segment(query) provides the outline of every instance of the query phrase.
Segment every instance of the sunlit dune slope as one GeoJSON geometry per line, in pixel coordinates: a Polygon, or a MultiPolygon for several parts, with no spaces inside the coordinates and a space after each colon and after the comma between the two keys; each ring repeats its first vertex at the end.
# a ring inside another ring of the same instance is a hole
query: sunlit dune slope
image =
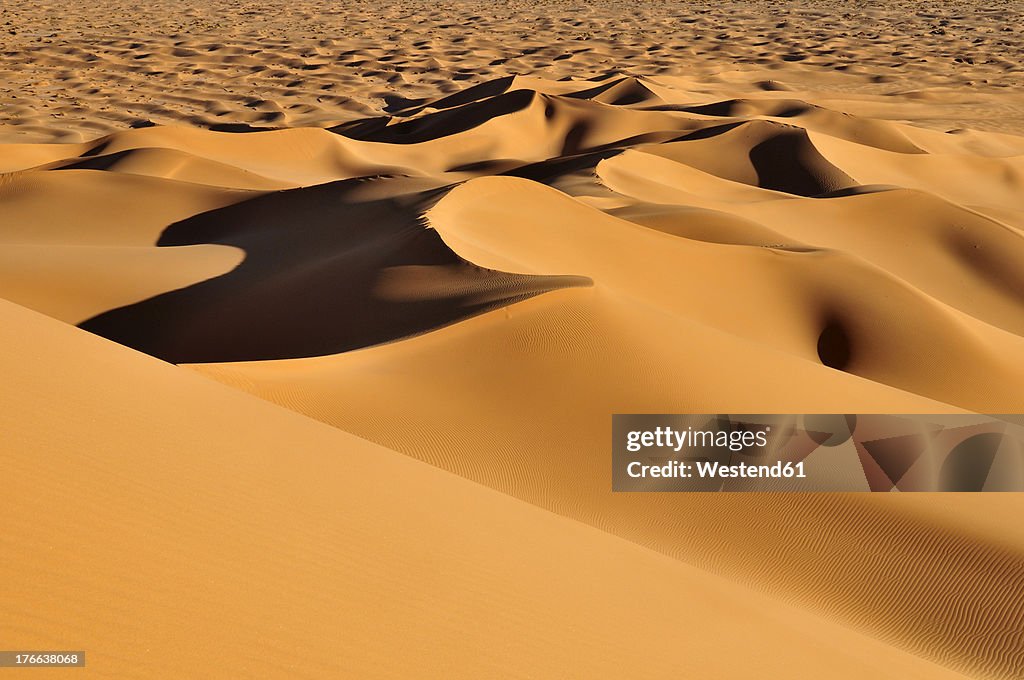
{"type": "MultiPolygon", "coordinates": [[[[741,621],[745,648],[765,672],[799,678],[838,677],[955,678],[956,674],[703,572],[173,367],[5,302],[0,304],[4,383],[0,423],[8,435],[0,451],[0,468],[10,483],[3,496],[3,626],[8,647],[86,649],[87,677],[360,677],[656,678],[694,672],[726,678],[745,678],[748,669],[731,653],[741,621]]],[[[42,677],[65,677],[67,670],[32,671],[42,677]]]]}

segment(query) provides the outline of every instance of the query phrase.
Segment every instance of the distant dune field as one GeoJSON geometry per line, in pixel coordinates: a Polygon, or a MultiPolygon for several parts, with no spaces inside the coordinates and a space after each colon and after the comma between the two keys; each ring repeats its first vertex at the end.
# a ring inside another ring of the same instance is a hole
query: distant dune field
{"type": "Polygon", "coordinates": [[[1024,413],[1024,16],[1018,4],[890,3],[346,3],[150,2],[143,8],[116,0],[72,7],[19,1],[0,9],[0,375],[1,581],[0,648],[87,650],[86,674],[98,677],[604,678],[1020,678],[1024,669],[1024,500],[1016,494],[631,494],[610,492],[611,413],[1024,413]]]}

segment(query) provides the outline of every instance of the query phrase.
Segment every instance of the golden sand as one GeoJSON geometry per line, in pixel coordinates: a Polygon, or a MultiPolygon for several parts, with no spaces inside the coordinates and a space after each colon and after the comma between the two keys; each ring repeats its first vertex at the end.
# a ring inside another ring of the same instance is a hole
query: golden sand
{"type": "Polygon", "coordinates": [[[863,8],[854,3],[390,3],[104,2],[68,7],[47,1],[4,6],[0,80],[0,413],[2,498],[0,648],[87,650],[87,675],[99,677],[604,678],[1017,678],[1024,670],[1024,500],[1015,495],[612,494],[608,467],[611,413],[1024,412],[1024,102],[1020,6],[898,2],[863,8]]]}

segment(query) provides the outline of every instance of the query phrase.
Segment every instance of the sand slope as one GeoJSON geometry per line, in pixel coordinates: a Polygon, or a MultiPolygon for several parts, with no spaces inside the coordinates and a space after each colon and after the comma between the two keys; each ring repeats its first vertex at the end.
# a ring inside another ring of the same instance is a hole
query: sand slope
{"type": "MultiPolygon", "coordinates": [[[[746,677],[731,652],[739,623],[758,632],[743,643],[766,673],[806,678],[830,674],[839,662],[849,677],[954,678],[954,674],[660,555],[547,512],[4,302],[0,306],[5,381],[0,420],[9,437],[0,451],[0,468],[10,483],[4,495],[3,626],[8,647],[86,649],[88,677],[361,677],[656,677],[697,672],[718,677],[746,677]]],[[[64,677],[68,671],[35,671],[42,676],[64,677]]]]}

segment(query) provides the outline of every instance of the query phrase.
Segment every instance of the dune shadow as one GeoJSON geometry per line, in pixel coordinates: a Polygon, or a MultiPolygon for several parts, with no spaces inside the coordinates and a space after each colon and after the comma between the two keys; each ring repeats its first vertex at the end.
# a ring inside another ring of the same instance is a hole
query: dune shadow
{"type": "Polygon", "coordinates": [[[610,81],[606,81],[594,87],[566,94],[568,98],[600,101],[605,104],[617,106],[626,106],[650,102],[662,103],[658,97],[640,81],[632,77],[626,77],[610,81]]]}
{"type": "Polygon", "coordinates": [[[853,344],[849,330],[841,319],[829,316],[826,320],[817,342],[817,353],[820,360],[823,365],[837,370],[844,371],[848,370],[853,358],[853,344]]]}
{"type": "Polygon", "coordinates": [[[476,128],[493,119],[512,114],[527,108],[538,94],[530,90],[519,89],[478,100],[473,100],[459,106],[453,105],[417,118],[392,123],[389,117],[379,117],[333,127],[330,131],[352,139],[393,144],[415,144],[452,136],[476,128]]]}
{"type": "Polygon", "coordinates": [[[801,128],[780,130],[764,139],[749,149],[749,159],[757,174],[759,187],[805,197],[812,197],[857,185],[855,181],[821,155],[801,128]]]}
{"type": "Polygon", "coordinates": [[[276,192],[196,215],[167,227],[157,245],[167,247],[217,243],[243,249],[244,262],[227,274],[100,314],[79,325],[83,329],[175,364],[295,358],[339,353],[414,335],[558,288],[589,285],[589,279],[570,276],[535,276],[500,272],[479,267],[458,257],[425,222],[422,214],[445,193],[441,190],[378,198],[365,190],[376,183],[359,180],[346,180],[310,187],[276,192]]]}

